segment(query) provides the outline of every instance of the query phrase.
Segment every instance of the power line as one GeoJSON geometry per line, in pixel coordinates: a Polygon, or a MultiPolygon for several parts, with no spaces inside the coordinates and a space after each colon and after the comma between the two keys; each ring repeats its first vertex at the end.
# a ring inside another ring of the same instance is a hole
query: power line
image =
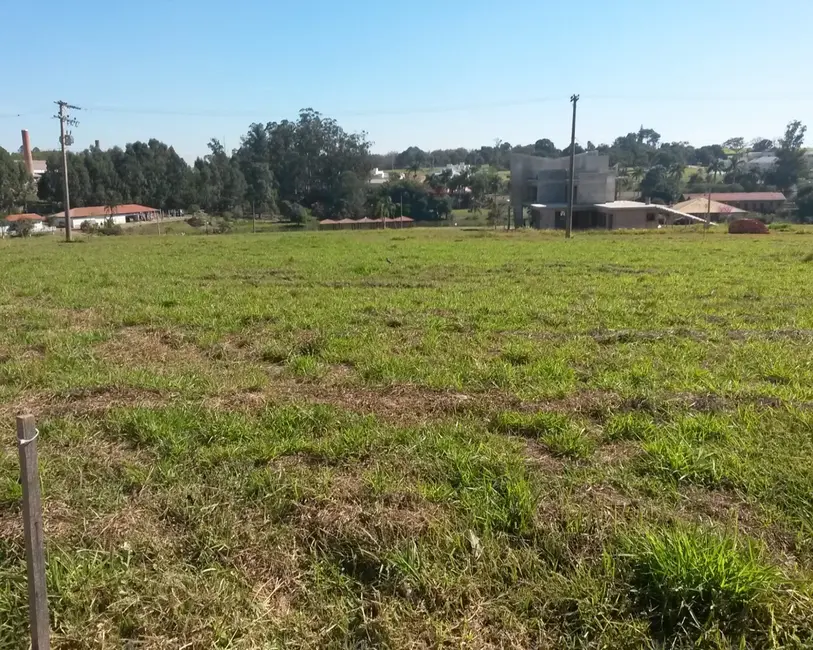
{"type": "MultiPolygon", "coordinates": [[[[495,102],[468,103],[444,106],[428,106],[403,109],[339,110],[329,112],[332,117],[394,116],[456,112],[560,102],[560,96],[545,96],[495,102]]],[[[780,101],[813,102],[813,96],[782,96],[773,95],[769,97],[721,95],[722,96],[694,95],[671,96],[667,95],[585,95],[584,99],[593,101],[678,102],[756,102],[760,103],[780,101]]],[[[95,106],[91,105],[84,108],[92,112],[190,117],[251,117],[268,112],[268,107],[239,111],[166,109],[158,107],[135,107],[95,106]]]]}
{"type": "Polygon", "coordinates": [[[11,119],[29,116],[34,115],[45,115],[49,113],[49,111],[39,110],[34,110],[30,111],[25,111],[13,113],[0,113],[0,119],[11,119]]]}
{"type": "MultiPolygon", "coordinates": [[[[553,103],[561,101],[561,97],[551,95],[493,102],[473,102],[442,106],[416,106],[406,109],[389,109],[339,110],[329,112],[332,117],[348,117],[401,116],[424,114],[436,114],[553,103]]],[[[583,99],[593,101],[666,102],[701,102],[705,103],[730,102],[745,103],[786,102],[813,102],[813,96],[799,95],[742,96],[734,95],[664,95],[652,94],[634,95],[612,94],[596,94],[594,95],[583,95],[583,99]]],[[[186,109],[171,109],[155,106],[140,106],[85,105],[84,110],[88,112],[135,115],[146,115],[188,117],[243,117],[250,118],[269,113],[269,107],[258,107],[252,110],[186,109]]],[[[10,119],[44,113],[36,109],[18,112],[0,113],[0,119],[10,119]]]]}
{"type": "MultiPolygon", "coordinates": [[[[347,111],[331,111],[331,116],[344,117],[352,116],[407,115],[425,113],[431,113],[452,112],[476,109],[483,109],[561,101],[560,97],[551,96],[519,100],[474,104],[466,104],[406,109],[386,109],[347,111]]],[[[190,111],[144,107],[131,107],[97,106],[90,105],[86,107],[86,111],[131,114],[166,115],[190,117],[249,117],[269,111],[267,107],[249,111],[229,111],[207,110],[190,111]]]]}

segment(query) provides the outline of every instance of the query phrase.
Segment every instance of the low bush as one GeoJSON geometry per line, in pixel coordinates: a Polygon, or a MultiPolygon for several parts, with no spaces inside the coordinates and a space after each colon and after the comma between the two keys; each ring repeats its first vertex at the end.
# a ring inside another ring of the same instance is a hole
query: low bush
{"type": "Polygon", "coordinates": [[[231,232],[233,228],[233,226],[230,220],[225,218],[212,223],[213,227],[212,232],[216,234],[227,234],[231,232]]]}
{"type": "Polygon", "coordinates": [[[107,218],[104,223],[98,230],[99,234],[107,236],[115,236],[122,235],[123,231],[121,225],[114,223],[112,218],[107,218]]]}

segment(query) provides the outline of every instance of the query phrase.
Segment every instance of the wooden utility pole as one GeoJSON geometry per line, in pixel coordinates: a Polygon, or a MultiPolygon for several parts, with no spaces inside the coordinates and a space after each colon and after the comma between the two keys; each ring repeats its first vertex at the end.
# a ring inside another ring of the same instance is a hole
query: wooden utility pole
{"type": "Polygon", "coordinates": [[[65,239],[67,243],[72,241],[70,210],[69,181],[67,157],[67,147],[73,143],[73,138],[69,131],[66,135],[65,125],[74,126],[78,125],[78,121],[69,116],[66,109],[80,110],[78,106],[71,105],[66,102],[60,100],[55,102],[59,108],[59,114],[53,117],[60,120],[60,139],[63,167],[63,179],[64,189],[63,196],[65,223],[65,239]]]}
{"type": "Polygon", "coordinates": [[[574,205],[575,165],[575,145],[576,117],[577,103],[579,99],[579,95],[573,94],[570,100],[573,105],[571,144],[569,170],[569,179],[568,202],[566,221],[566,238],[572,238],[573,209],[574,205]]]}
{"type": "Polygon", "coordinates": [[[19,460],[21,471],[23,517],[27,567],[31,645],[32,650],[50,650],[49,621],[46,587],[46,571],[40,485],[38,473],[38,462],[36,440],[38,433],[33,415],[23,415],[16,418],[19,460]]]}
{"type": "Polygon", "coordinates": [[[711,185],[709,185],[707,199],[707,209],[706,218],[704,226],[704,234],[708,230],[710,222],[711,200],[712,202],[711,196],[712,194],[711,189],[711,185]]]}

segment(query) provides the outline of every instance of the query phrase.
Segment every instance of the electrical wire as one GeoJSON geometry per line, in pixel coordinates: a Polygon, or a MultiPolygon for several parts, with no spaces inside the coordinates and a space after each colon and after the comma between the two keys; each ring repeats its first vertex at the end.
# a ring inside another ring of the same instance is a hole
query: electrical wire
{"type": "MultiPolygon", "coordinates": [[[[443,106],[416,106],[406,109],[341,110],[329,112],[331,116],[342,117],[404,116],[422,114],[432,114],[522,106],[561,102],[566,103],[559,95],[492,102],[472,103],[443,106]]],[[[684,95],[680,96],[656,95],[631,96],[627,95],[585,95],[581,99],[594,101],[677,102],[765,102],[769,101],[798,102],[813,102],[813,96],[780,96],[684,95]]],[[[251,117],[267,113],[268,108],[259,108],[250,111],[186,110],[165,109],[158,107],[132,107],[98,106],[91,105],[84,107],[86,111],[144,115],[163,115],[185,117],[251,117]]]]}
{"type": "Polygon", "coordinates": [[[30,116],[35,115],[41,115],[50,114],[50,111],[36,110],[29,110],[31,111],[26,111],[7,113],[0,113],[0,119],[11,119],[30,116]]]}
{"type": "MultiPolygon", "coordinates": [[[[566,106],[566,97],[549,95],[494,102],[467,103],[443,106],[414,106],[404,109],[339,110],[330,112],[331,117],[407,116],[411,115],[448,113],[553,103],[561,103],[566,106]]],[[[727,95],[668,95],[648,94],[640,95],[599,94],[595,95],[582,95],[582,101],[675,102],[706,102],[715,103],[722,102],[753,103],[776,102],[813,102],[813,96],[794,95],[753,95],[749,96],[727,95]]],[[[270,107],[257,107],[256,109],[235,111],[214,109],[206,110],[167,109],[162,107],[137,106],[82,105],[85,113],[103,113],[137,115],[152,115],[159,116],[224,118],[235,117],[253,118],[268,113],[270,107]]],[[[43,111],[20,111],[22,112],[0,114],[0,119],[7,119],[45,113],[43,111]]]]}

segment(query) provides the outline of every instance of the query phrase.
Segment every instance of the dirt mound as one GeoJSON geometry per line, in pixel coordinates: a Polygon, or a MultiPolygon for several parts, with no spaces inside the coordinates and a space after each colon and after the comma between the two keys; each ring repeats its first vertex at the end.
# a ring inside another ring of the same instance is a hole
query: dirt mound
{"type": "Polygon", "coordinates": [[[729,225],[729,234],[769,234],[769,230],[765,223],[758,220],[749,218],[743,218],[732,221],[729,225]]]}

